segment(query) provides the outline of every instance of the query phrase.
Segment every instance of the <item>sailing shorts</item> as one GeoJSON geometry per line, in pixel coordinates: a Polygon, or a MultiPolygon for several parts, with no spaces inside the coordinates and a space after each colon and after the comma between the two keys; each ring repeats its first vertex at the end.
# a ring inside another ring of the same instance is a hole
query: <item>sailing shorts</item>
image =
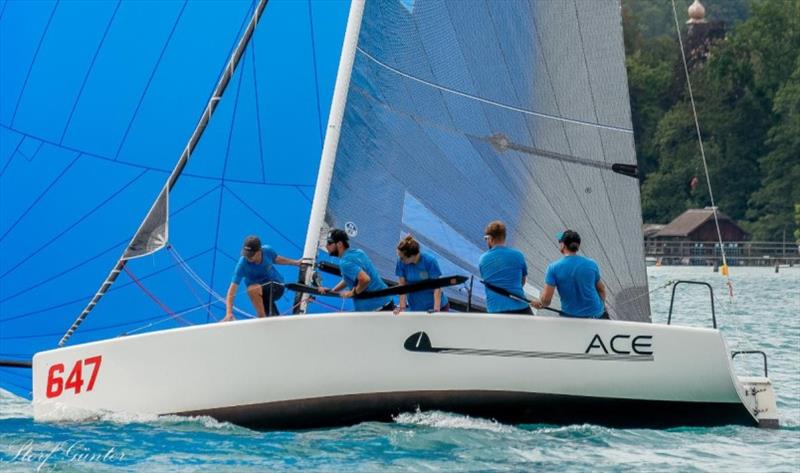
{"type": "Polygon", "coordinates": [[[262,290],[262,299],[264,310],[267,316],[275,316],[280,315],[276,302],[281,298],[285,291],[284,287],[281,283],[269,281],[261,284],[262,290]]]}

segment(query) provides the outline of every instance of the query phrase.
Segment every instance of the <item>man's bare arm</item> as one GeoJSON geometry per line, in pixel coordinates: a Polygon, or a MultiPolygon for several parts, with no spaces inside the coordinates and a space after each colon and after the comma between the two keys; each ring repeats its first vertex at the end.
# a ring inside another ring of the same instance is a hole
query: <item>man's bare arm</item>
{"type": "Polygon", "coordinates": [[[596,287],[598,294],[600,298],[603,302],[605,305],[606,296],[605,287],[602,281],[598,280],[596,287]]]}
{"type": "Polygon", "coordinates": [[[275,259],[275,263],[281,265],[301,266],[301,260],[297,259],[297,260],[284,257],[280,255],[277,255],[275,259]]]}
{"type": "Polygon", "coordinates": [[[226,314],[223,320],[224,321],[234,320],[233,310],[234,300],[236,293],[238,289],[238,284],[234,283],[231,283],[228,290],[226,298],[226,314]]]}
{"type": "Polygon", "coordinates": [[[538,300],[534,300],[531,305],[538,309],[549,306],[552,300],[554,294],[555,288],[547,284],[545,284],[543,289],[538,300]]]}

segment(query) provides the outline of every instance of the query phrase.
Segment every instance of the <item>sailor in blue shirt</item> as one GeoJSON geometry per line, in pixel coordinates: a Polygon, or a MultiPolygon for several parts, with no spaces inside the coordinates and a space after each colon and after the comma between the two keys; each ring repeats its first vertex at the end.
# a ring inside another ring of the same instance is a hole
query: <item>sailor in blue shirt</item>
{"type": "Polygon", "coordinates": [[[558,235],[560,251],[564,256],[548,266],[545,276],[545,285],[538,301],[534,301],[532,305],[538,309],[549,306],[556,288],[561,301],[562,316],[583,318],[608,319],[609,317],[605,309],[605,287],[600,277],[599,267],[594,260],[577,254],[581,241],[580,235],[576,231],[566,230],[558,235]]]}
{"type": "MultiPolygon", "coordinates": [[[[340,257],[340,268],[342,279],[331,291],[338,292],[347,286],[350,290],[339,293],[341,297],[349,298],[367,291],[374,291],[387,288],[370,259],[362,250],[349,248],[349,238],[346,232],[340,229],[330,230],[326,243],[326,249],[331,256],[340,257]]],[[[353,299],[355,311],[392,311],[395,307],[394,302],[390,296],[365,299],[353,299]]],[[[322,293],[327,292],[327,288],[319,288],[322,293]]]]}
{"type": "MultiPolygon", "coordinates": [[[[523,287],[527,276],[527,266],[523,255],[520,251],[505,246],[506,234],[506,228],[504,222],[494,221],[487,225],[484,237],[490,250],[481,255],[479,262],[480,275],[483,281],[492,285],[506,290],[514,294],[524,297],[523,287]]],[[[509,313],[532,314],[532,310],[527,303],[515,300],[492,290],[487,287],[486,291],[487,311],[493,313],[509,313]]]]}
{"type": "MultiPolygon", "coordinates": [[[[395,272],[399,279],[399,285],[404,285],[408,282],[422,281],[441,277],[441,270],[435,257],[427,253],[421,253],[419,243],[410,235],[408,235],[399,242],[397,247],[398,259],[395,272]]],[[[406,298],[408,302],[408,307],[413,311],[449,311],[449,303],[447,297],[442,292],[441,288],[430,290],[418,291],[407,294],[400,295],[399,307],[394,310],[396,314],[406,309],[406,298]]]]}
{"type": "Polygon", "coordinates": [[[262,245],[260,239],[256,236],[248,236],[243,243],[242,255],[236,265],[226,299],[226,314],[223,321],[233,320],[233,302],[240,283],[244,280],[247,288],[247,292],[256,310],[258,317],[280,315],[276,303],[284,291],[282,275],[275,268],[275,264],[300,266],[300,261],[287,258],[280,255],[269,245],[262,245]]]}

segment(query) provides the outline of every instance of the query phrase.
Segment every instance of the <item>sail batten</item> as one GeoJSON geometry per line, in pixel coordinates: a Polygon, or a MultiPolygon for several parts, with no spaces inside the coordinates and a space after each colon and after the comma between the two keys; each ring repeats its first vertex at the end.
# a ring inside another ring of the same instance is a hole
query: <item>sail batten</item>
{"type": "Polygon", "coordinates": [[[323,227],[352,228],[351,243],[369,253],[384,276],[394,274],[395,244],[404,231],[414,233],[448,266],[476,275],[479,254],[484,250],[483,228],[490,220],[503,219],[510,229],[509,243],[525,253],[531,286],[541,289],[547,264],[559,257],[555,235],[566,228],[577,230],[583,237],[582,252],[598,261],[609,295],[608,308],[614,318],[649,322],[649,306],[643,250],[636,161],[626,83],[619,0],[581,0],[563,1],[529,0],[448,2],[417,0],[411,9],[396,1],[366,3],[344,112],[323,227]]]}

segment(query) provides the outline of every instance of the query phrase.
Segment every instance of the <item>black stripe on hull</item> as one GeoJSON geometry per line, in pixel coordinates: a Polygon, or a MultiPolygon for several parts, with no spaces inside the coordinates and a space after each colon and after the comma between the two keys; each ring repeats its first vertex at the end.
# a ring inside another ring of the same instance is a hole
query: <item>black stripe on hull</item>
{"type": "Polygon", "coordinates": [[[394,416],[404,412],[437,410],[496,420],[507,424],[540,423],[563,425],[590,423],[612,427],[633,428],[663,428],[685,426],[712,426],[736,424],[755,426],[759,425],[741,403],[684,402],[637,400],[500,391],[466,390],[431,390],[347,395],[198,410],[176,413],[180,415],[195,416],[205,415],[219,420],[257,429],[300,429],[345,426],[367,421],[391,421],[394,416]]]}

